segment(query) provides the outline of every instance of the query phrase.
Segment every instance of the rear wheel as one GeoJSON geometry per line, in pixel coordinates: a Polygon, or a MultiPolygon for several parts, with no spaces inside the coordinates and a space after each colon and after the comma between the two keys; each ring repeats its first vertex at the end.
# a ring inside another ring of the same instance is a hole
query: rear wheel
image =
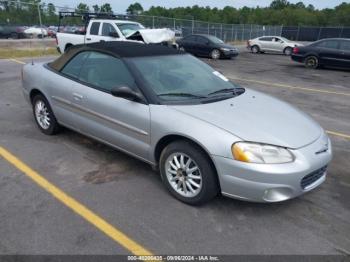
{"type": "Polygon", "coordinates": [[[286,47],[283,52],[286,56],[290,56],[292,53],[293,49],[290,47],[286,47]]]}
{"type": "Polygon", "coordinates": [[[251,49],[252,53],[256,54],[260,52],[260,50],[259,46],[255,45],[251,47],[251,49]]]}
{"type": "Polygon", "coordinates": [[[319,67],[319,59],[315,56],[308,56],[307,58],[306,56],[305,62],[305,66],[306,68],[315,69],[319,67]]]}
{"type": "Polygon", "coordinates": [[[216,172],[210,164],[210,160],[206,154],[197,146],[187,141],[175,141],[167,146],[163,151],[160,158],[160,171],[163,182],[174,197],[187,204],[196,205],[202,204],[215,197],[218,193],[218,185],[216,172]]]}
{"type": "Polygon", "coordinates": [[[39,94],[34,97],[32,102],[33,108],[33,112],[35,120],[39,128],[44,134],[49,135],[53,135],[59,132],[60,130],[60,125],[59,125],[47,100],[43,95],[39,94]]]}
{"type": "Polygon", "coordinates": [[[212,59],[216,60],[220,58],[221,56],[221,54],[219,50],[217,49],[215,49],[211,51],[210,56],[212,59]]]}
{"type": "Polygon", "coordinates": [[[70,50],[68,49],[74,45],[71,44],[67,44],[65,47],[64,52],[66,52],[68,50],[70,50]]]}

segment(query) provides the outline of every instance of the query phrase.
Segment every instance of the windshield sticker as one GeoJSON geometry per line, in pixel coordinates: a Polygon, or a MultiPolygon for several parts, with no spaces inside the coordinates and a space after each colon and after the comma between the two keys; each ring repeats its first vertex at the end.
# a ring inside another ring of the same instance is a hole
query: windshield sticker
{"type": "Polygon", "coordinates": [[[225,81],[227,82],[230,80],[228,79],[223,75],[219,72],[218,71],[214,71],[213,74],[225,81]]]}

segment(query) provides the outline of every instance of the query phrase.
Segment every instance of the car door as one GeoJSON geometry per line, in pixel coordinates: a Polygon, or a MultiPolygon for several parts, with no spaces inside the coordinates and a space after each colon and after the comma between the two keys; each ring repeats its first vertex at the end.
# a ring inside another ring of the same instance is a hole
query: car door
{"type": "Polygon", "coordinates": [[[336,40],[331,39],[333,40],[325,40],[321,42],[317,45],[318,50],[320,59],[322,64],[333,66],[339,66],[339,60],[340,54],[339,45],[340,41],[336,40]]]}
{"type": "Polygon", "coordinates": [[[272,39],[272,43],[271,46],[273,51],[276,52],[282,52],[284,51],[284,47],[283,45],[284,41],[281,41],[283,40],[277,37],[275,37],[272,39]]]}
{"type": "Polygon", "coordinates": [[[81,52],[73,57],[63,68],[59,73],[53,72],[51,73],[56,75],[48,79],[46,84],[50,87],[50,95],[52,103],[53,110],[59,122],[66,126],[76,129],[77,128],[76,124],[78,120],[79,120],[74,108],[71,103],[71,98],[74,93],[73,90],[77,83],[82,66],[87,58],[88,54],[87,52],[81,52]]]}
{"type": "Polygon", "coordinates": [[[196,54],[202,56],[208,56],[212,50],[212,48],[210,44],[210,41],[206,38],[202,36],[197,36],[196,39],[195,50],[196,48],[196,54]]]}
{"type": "Polygon", "coordinates": [[[90,43],[99,42],[100,40],[99,31],[100,33],[101,22],[91,22],[90,27],[88,30],[86,37],[86,43],[90,43]]]}
{"type": "Polygon", "coordinates": [[[350,41],[348,40],[342,40],[340,43],[340,48],[339,46],[340,51],[339,60],[342,66],[350,68],[350,41]]]}
{"type": "Polygon", "coordinates": [[[274,38],[270,37],[263,37],[259,39],[260,47],[261,50],[266,51],[272,51],[272,39],[274,38]]]}
{"type": "Polygon", "coordinates": [[[80,72],[79,78],[79,82],[76,82],[71,91],[71,102],[77,115],[76,126],[79,131],[141,158],[147,160],[149,156],[150,134],[150,117],[149,106],[145,104],[117,97],[111,95],[111,88],[121,86],[127,86],[138,91],[135,81],[122,60],[109,55],[97,52],[90,52],[80,72]]]}
{"type": "Polygon", "coordinates": [[[195,48],[194,48],[196,41],[196,36],[193,35],[185,37],[182,41],[182,45],[186,51],[187,52],[194,54],[195,52],[195,48]]]}
{"type": "Polygon", "coordinates": [[[108,22],[103,22],[102,25],[100,40],[101,41],[113,41],[120,40],[120,37],[118,33],[113,24],[112,24],[108,22]]]}

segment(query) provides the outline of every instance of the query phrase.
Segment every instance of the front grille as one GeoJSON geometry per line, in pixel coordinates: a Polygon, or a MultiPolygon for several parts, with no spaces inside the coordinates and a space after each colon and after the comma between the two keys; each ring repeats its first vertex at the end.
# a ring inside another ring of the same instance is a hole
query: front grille
{"type": "Polygon", "coordinates": [[[325,166],[305,176],[301,181],[301,186],[304,190],[306,188],[313,183],[323,176],[327,168],[327,166],[325,166]]]}

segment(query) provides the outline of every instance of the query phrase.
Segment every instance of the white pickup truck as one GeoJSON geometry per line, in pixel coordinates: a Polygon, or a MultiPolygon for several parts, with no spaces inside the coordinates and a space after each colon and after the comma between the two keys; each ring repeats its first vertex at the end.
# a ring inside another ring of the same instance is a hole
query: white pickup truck
{"type": "Polygon", "coordinates": [[[124,20],[98,19],[91,19],[87,27],[85,36],[81,34],[61,33],[57,33],[56,38],[58,51],[62,53],[70,47],[74,45],[97,42],[104,41],[139,41],[147,44],[152,43],[156,44],[165,42],[172,45],[175,45],[175,32],[169,29],[146,29],[142,24],[135,22],[124,20]]]}

